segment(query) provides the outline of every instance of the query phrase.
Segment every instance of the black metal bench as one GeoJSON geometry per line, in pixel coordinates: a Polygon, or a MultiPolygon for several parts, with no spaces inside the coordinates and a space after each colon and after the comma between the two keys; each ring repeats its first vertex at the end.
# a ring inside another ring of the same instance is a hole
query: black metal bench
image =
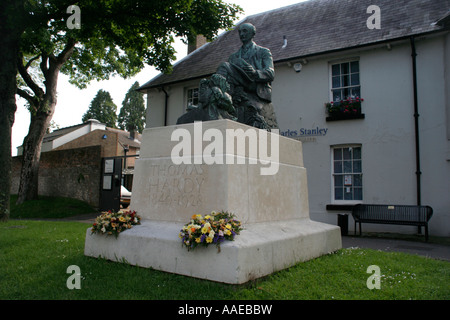
{"type": "Polygon", "coordinates": [[[358,204],[353,207],[352,213],[355,223],[355,235],[356,233],[356,224],[359,223],[359,230],[361,236],[361,223],[393,224],[418,226],[420,231],[421,226],[425,227],[425,238],[428,242],[428,222],[432,216],[433,212],[432,208],[428,206],[400,205],[390,205],[368,204],[358,204]]]}

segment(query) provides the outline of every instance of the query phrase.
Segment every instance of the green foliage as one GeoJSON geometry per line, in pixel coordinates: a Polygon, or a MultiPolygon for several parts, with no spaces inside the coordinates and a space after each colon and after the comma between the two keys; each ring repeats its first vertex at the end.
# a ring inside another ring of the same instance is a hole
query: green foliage
{"type": "Polygon", "coordinates": [[[145,126],[146,112],[144,101],[143,94],[137,91],[139,87],[139,83],[135,82],[131,87],[127,93],[122,103],[122,107],[120,110],[118,118],[118,127],[123,130],[129,131],[130,132],[134,130],[138,131],[141,134],[145,126]]]}
{"type": "Polygon", "coordinates": [[[104,80],[115,74],[125,78],[135,75],[143,68],[145,63],[167,72],[171,70],[171,63],[175,58],[175,51],[172,45],[175,36],[187,39],[201,33],[210,39],[217,35],[218,30],[230,28],[242,9],[238,6],[224,3],[223,0],[165,0],[151,1],[129,0],[85,0],[74,3],[80,8],[80,29],[71,29],[66,25],[71,14],[66,12],[69,2],[61,0],[49,0],[39,1],[27,0],[25,4],[27,23],[22,36],[21,49],[24,56],[57,58],[69,45],[74,48],[71,56],[61,68],[61,72],[70,76],[70,82],[83,89],[92,80],[104,80]]]}
{"type": "Polygon", "coordinates": [[[110,96],[109,92],[100,89],[92,101],[87,112],[83,116],[81,121],[85,122],[90,119],[95,119],[103,123],[108,127],[115,128],[116,126],[117,114],[116,116],[117,107],[114,103],[111,96],[110,96]]]}

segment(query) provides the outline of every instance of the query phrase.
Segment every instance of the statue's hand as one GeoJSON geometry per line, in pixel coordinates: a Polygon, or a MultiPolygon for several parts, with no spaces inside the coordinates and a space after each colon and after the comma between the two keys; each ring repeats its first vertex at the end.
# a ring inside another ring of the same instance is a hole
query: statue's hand
{"type": "Polygon", "coordinates": [[[241,64],[241,68],[250,76],[254,78],[257,74],[257,73],[253,66],[251,65],[246,61],[242,59],[240,59],[241,64]]]}

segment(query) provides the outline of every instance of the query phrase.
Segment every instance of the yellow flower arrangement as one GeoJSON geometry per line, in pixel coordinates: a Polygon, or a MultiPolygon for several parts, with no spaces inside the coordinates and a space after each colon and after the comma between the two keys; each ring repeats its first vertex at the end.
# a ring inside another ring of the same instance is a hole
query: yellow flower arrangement
{"type": "Polygon", "coordinates": [[[235,235],[239,234],[242,229],[241,222],[235,219],[234,220],[234,215],[227,212],[217,212],[213,211],[210,215],[203,216],[199,214],[194,214],[191,218],[190,222],[185,225],[180,231],[179,236],[182,240],[182,243],[190,250],[200,245],[207,246],[210,244],[216,244],[220,252],[220,243],[226,240],[234,240],[235,235]]]}
{"type": "Polygon", "coordinates": [[[141,219],[139,215],[137,215],[135,211],[123,212],[124,211],[115,212],[107,211],[109,212],[104,212],[99,216],[98,216],[93,224],[91,231],[93,233],[97,233],[118,236],[120,232],[130,229],[134,225],[139,225],[141,219]]]}

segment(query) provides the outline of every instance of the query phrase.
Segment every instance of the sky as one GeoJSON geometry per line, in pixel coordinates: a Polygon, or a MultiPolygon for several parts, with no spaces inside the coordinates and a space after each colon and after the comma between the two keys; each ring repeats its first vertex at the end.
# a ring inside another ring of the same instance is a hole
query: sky
{"type": "MultiPolygon", "coordinates": [[[[62,128],[82,123],[82,116],[87,111],[92,100],[100,89],[108,91],[117,107],[117,115],[119,112],[124,98],[130,87],[137,81],[142,85],[158,75],[159,71],[150,66],[146,66],[142,71],[132,78],[127,79],[123,79],[118,76],[102,81],[92,81],[86,89],[79,89],[75,86],[70,84],[67,76],[60,74],[58,80],[58,98],[55,113],[53,117],[55,124],[62,128]]],[[[16,95],[17,110],[15,114],[15,121],[12,130],[12,156],[17,155],[17,149],[23,142],[24,137],[27,135],[30,122],[30,115],[25,106],[25,100],[16,95]]],[[[243,8],[244,13],[240,15],[239,20],[251,15],[279,8],[304,1],[305,0],[282,0],[272,1],[250,0],[227,0],[224,2],[237,4],[243,8]]],[[[175,47],[177,51],[177,59],[174,63],[187,55],[187,46],[183,44],[180,40],[176,40],[175,47]]]]}

